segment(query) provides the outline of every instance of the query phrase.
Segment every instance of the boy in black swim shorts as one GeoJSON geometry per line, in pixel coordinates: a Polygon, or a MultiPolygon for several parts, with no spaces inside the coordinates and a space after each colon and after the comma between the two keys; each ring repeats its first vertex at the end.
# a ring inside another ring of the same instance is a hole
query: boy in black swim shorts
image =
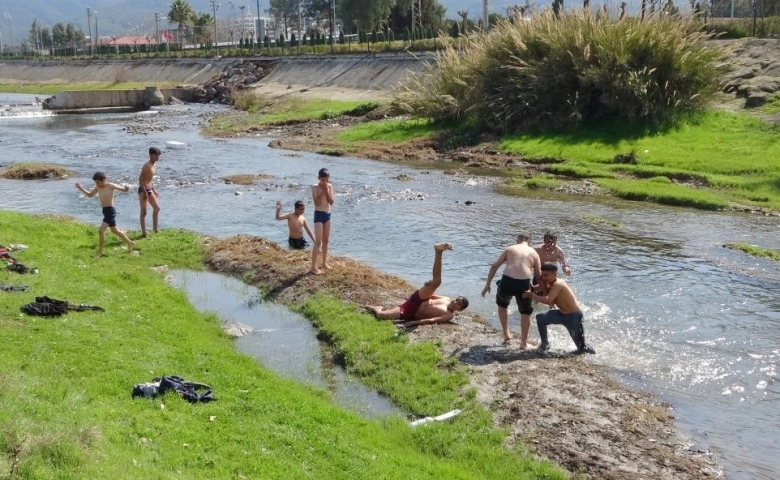
{"type": "Polygon", "coordinates": [[[103,250],[105,238],[105,230],[109,228],[115,234],[127,244],[129,253],[133,251],[134,244],[123,231],[117,228],[116,223],[116,211],[113,204],[114,192],[116,190],[127,192],[131,189],[129,185],[120,186],[106,181],[106,175],[101,172],[97,172],[93,175],[93,179],[96,183],[92,190],[86,190],[80,183],[76,183],[76,188],[89,198],[98,194],[102,208],[103,216],[103,220],[99,229],[99,240],[98,249],[95,256],[99,257],[103,255],[103,250]]]}
{"type": "Polygon", "coordinates": [[[280,201],[276,201],[276,209],[275,220],[287,220],[289,233],[288,242],[291,249],[306,249],[307,243],[303,235],[303,229],[314,242],[314,236],[304,216],[305,208],[303,201],[297,200],[294,205],[294,211],[285,214],[281,214],[281,208],[282,206],[280,201]]]}

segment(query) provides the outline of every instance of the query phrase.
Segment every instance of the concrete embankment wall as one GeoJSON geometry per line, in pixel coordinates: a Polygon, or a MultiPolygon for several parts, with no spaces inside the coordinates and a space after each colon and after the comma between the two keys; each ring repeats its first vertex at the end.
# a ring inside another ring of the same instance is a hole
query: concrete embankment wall
{"type": "Polygon", "coordinates": [[[34,61],[0,61],[0,83],[10,84],[19,83],[65,83],[88,82],[113,82],[117,81],[136,82],[148,82],[150,86],[158,82],[189,84],[197,84],[205,82],[228,66],[233,63],[234,59],[145,59],[143,60],[89,60],[55,61],[48,60],[34,61]]]}
{"type": "MultiPolygon", "coordinates": [[[[149,98],[149,89],[135,89],[131,90],[108,90],[86,91],[67,91],[58,93],[46,100],[44,108],[49,110],[62,111],[84,111],[94,109],[120,109],[124,108],[137,109],[143,109],[151,105],[156,105],[153,98],[149,98]]],[[[186,102],[194,100],[192,90],[187,88],[163,88],[157,89],[153,87],[150,89],[157,92],[161,95],[160,104],[170,103],[173,97],[186,102]]]]}
{"type": "Polygon", "coordinates": [[[409,72],[419,72],[425,68],[426,61],[432,61],[432,57],[427,55],[417,58],[409,54],[369,56],[365,55],[322,57],[322,56],[282,58],[269,74],[260,83],[276,83],[317,87],[336,87],[360,89],[391,90],[407,77],[409,72]]]}
{"type": "MultiPolygon", "coordinates": [[[[35,83],[113,82],[117,80],[132,82],[143,82],[153,85],[157,82],[188,84],[199,84],[207,81],[238,62],[235,58],[224,59],[165,59],[56,61],[0,61],[0,84],[35,83]]],[[[409,54],[388,55],[363,55],[262,58],[266,60],[278,60],[275,69],[259,83],[269,82],[309,86],[326,86],[363,89],[392,89],[411,71],[420,71],[425,63],[409,54]]],[[[423,55],[422,60],[431,60],[430,56],[423,55]]]]}

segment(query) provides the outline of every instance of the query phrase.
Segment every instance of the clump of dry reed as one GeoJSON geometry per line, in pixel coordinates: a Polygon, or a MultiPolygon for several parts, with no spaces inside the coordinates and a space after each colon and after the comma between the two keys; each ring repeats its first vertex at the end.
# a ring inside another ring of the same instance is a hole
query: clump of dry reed
{"type": "Polygon", "coordinates": [[[652,16],[643,20],[632,17],[619,18],[605,14],[594,15],[580,11],[556,15],[547,10],[527,20],[505,21],[487,35],[472,36],[457,46],[449,45],[437,54],[436,63],[424,72],[412,76],[400,92],[397,102],[417,116],[438,121],[473,120],[496,132],[521,131],[536,127],[559,128],[577,124],[588,119],[608,116],[662,123],[675,112],[699,107],[717,88],[721,72],[717,66],[723,52],[706,42],[708,34],[701,32],[695,19],[674,15],[652,16]]]}

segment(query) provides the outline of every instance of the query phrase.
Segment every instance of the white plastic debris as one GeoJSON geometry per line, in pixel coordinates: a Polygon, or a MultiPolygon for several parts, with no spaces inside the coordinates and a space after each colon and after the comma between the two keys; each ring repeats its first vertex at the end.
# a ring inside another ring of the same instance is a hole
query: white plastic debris
{"type": "Polygon", "coordinates": [[[461,410],[456,409],[441,415],[434,417],[427,417],[420,419],[414,421],[410,423],[410,426],[415,427],[419,425],[430,423],[436,421],[444,421],[449,420],[457,416],[461,413],[461,410]]]}

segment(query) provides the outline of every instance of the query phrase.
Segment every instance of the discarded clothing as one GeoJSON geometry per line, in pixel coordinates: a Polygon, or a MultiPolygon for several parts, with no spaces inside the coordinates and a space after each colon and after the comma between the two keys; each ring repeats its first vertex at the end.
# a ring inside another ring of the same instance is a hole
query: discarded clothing
{"type": "Polygon", "coordinates": [[[22,264],[13,262],[7,265],[6,267],[8,270],[16,272],[22,274],[28,274],[26,273],[34,274],[38,274],[38,269],[34,267],[30,268],[22,264]]]}
{"type": "Polygon", "coordinates": [[[0,284],[0,290],[2,290],[8,292],[15,292],[26,291],[28,288],[28,286],[16,285],[12,285],[0,284]]]}
{"type": "Polygon", "coordinates": [[[163,395],[169,391],[174,391],[181,397],[191,403],[204,402],[208,402],[216,400],[213,394],[211,387],[205,384],[186,380],[178,376],[164,376],[154,379],[150,382],[135,385],[131,393],[132,398],[140,397],[147,398],[153,398],[159,395],[163,395]],[[205,393],[199,395],[197,391],[203,389],[207,389],[205,393]]]}
{"type": "Polygon", "coordinates": [[[66,301],[54,299],[46,296],[36,297],[35,301],[20,307],[21,311],[30,315],[44,316],[49,317],[56,316],[60,316],[66,313],[70,310],[81,311],[91,310],[106,311],[102,307],[83,304],[74,305],[66,301]]]}

